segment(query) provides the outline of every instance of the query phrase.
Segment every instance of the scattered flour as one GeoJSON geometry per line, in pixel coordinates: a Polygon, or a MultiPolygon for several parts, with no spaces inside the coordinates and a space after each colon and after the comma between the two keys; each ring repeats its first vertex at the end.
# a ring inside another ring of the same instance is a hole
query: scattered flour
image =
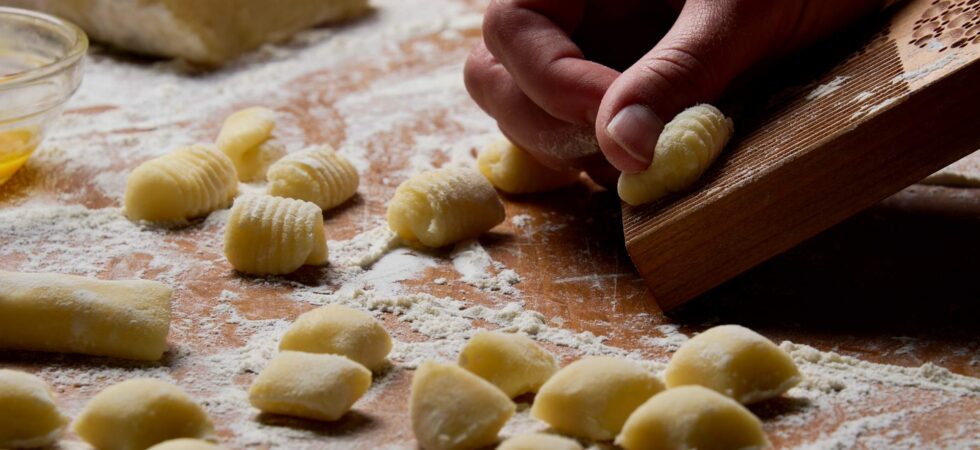
{"type": "Polygon", "coordinates": [[[846,76],[837,76],[827,83],[819,85],[815,88],[807,95],[806,100],[816,100],[827,96],[841,88],[842,86],[850,77],[846,76]]]}
{"type": "Polygon", "coordinates": [[[471,239],[457,244],[450,255],[454,267],[461,276],[462,281],[482,290],[499,292],[511,296],[518,295],[519,291],[513,286],[521,281],[520,276],[512,270],[503,267],[495,263],[490,256],[477,240],[471,239]],[[491,274],[491,267],[496,268],[496,274],[491,274]]]}

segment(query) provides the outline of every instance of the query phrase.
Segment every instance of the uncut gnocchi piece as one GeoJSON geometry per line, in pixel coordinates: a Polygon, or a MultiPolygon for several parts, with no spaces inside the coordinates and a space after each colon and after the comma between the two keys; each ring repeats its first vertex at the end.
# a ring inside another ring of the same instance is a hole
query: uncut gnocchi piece
{"type": "Polygon", "coordinates": [[[667,390],[654,396],[641,406],[630,416],[615,443],[627,450],[716,450],[759,449],[768,447],[769,443],[759,419],[742,405],[714,391],[698,386],[685,386],[667,390]]]}
{"type": "Polygon", "coordinates": [[[506,138],[500,138],[487,146],[478,154],[477,163],[480,172],[498,189],[504,192],[515,194],[541,192],[553,190],[573,184],[579,180],[579,171],[565,171],[555,170],[543,165],[533,158],[529,153],[513,144],[506,138]]]}
{"type": "Polygon", "coordinates": [[[505,441],[495,450],[583,450],[583,447],[576,441],[565,437],[552,434],[538,433],[529,433],[510,438],[505,441]]]}
{"type": "Polygon", "coordinates": [[[182,438],[163,442],[155,445],[146,450],[221,450],[223,447],[217,445],[210,442],[198,439],[182,438]]]}
{"type": "Polygon", "coordinates": [[[526,336],[518,334],[493,331],[480,331],[475,334],[462,349],[458,362],[461,367],[492,383],[512,398],[525,393],[537,391],[558,369],[554,356],[526,336]]]}
{"type": "Polygon", "coordinates": [[[387,364],[387,356],[392,347],[392,339],[379,321],[369,314],[340,305],[328,305],[301,314],[285,333],[280,343],[279,349],[316,353],[324,353],[342,355],[372,370],[378,370],[387,364]]]}
{"type": "Polygon", "coordinates": [[[686,385],[700,385],[716,391],[744,404],[748,404],[776,397],[802,381],[801,374],[790,356],[768,339],[749,329],[735,325],[724,325],[711,328],[687,341],[675,352],[668,364],[664,373],[666,384],[670,388],[686,385]]]}
{"type": "Polygon", "coordinates": [[[633,362],[617,358],[600,356],[584,358],[569,365],[559,371],[542,386],[535,398],[531,411],[531,415],[547,423],[560,433],[596,441],[611,441],[618,433],[630,414],[643,402],[664,389],[663,384],[651,373],[633,362]]]}
{"type": "Polygon", "coordinates": [[[7,449],[35,448],[49,445],[55,442],[61,435],[68,419],[59,412],[54,395],[48,385],[39,377],[23,372],[5,369],[0,369],[0,430],[0,448],[7,449]]]}
{"type": "Polygon", "coordinates": [[[700,104],[684,110],[666,125],[658,140],[650,166],[643,172],[621,174],[618,183],[618,192],[621,199],[631,205],[640,205],[654,201],[671,193],[686,190],[701,176],[714,161],[730,139],[734,131],[731,119],[725,117],[723,113],[713,106],[705,104],[700,104]]]}
{"type": "Polygon", "coordinates": [[[208,146],[195,145],[190,147],[181,148],[161,157],[144,162],[128,175],[124,199],[124,213],[131,220],[182,223],[189,219],[206,215],[215,210],[227,207],[237,193],[238,183],[234,166],[228,158],[218,151],[208,146]]]}
{"type": "Polygon", "coordinates": [[[327,210],[343,203],[355,194],[359,183],[358,173],[352,164],[328,145],[323,145],[287,155],[271,166],[268,171],[269,195],[305,200],[317,204],[322,210],[327,210]]]}
{"type": "Polygon", "coordinates": [[[230,158],[236,169],[238,179],[242,181],[256,181],[265,179],[266,171],[273,162],[286,153],[283,146],[272,138],[272,133],[275,126],[275,112],[269,109],[261,107],[250,107],[236,112],[228,116],[223,123],[216,142],[217,147],[230,158]]]}
{"type": "Polygon", "coordinates": [[[124,381],[103,390],[88,402],[73,424],[74,431],[83,439],[94,447],[103,450],[142,450],[161,442],[179,438],[207,438],[213,435],[213,425],[205,411],[178,387],[160,380],[148,378],[138,378],[124,381]]]}
{"type": "Polygon", "coordinates": [[[321,265],[326,263],[328,254],[321,210],[315,204],[299,200],[259,195],[251,195],[238,198],[231,209],[227,223],[224,238],[224,252],[232,267],[240,272],[256,275],[285,274],[293,272],[303,265],[321,265]]]}
{"type": "Polygon", "coordinates": [[[489,230],[504,220],[505,210],[493,186],[479,173],[470,169],[454,168],[443,168],[418,174],[405,181],[397,188],[386,214],[389,227],[406,242],[420,242],[426,246],[435,248],[445,246],[469,238],[473,238],[489,230]]]}
{"type": "Polygon", "coordinates": [[[412,381],[409,406],[413,431],[420,447],[426,450],[459,450],[480,448],[496,442],[499,431],[515,411],[516,406],[505,394],[492,384],[454,364],[444,364],[428,361],[417,368],[412,381]]]}
{"type": "Polygon", "coordinates": [[[106,281],[71,275],[44,273],[20,273],[0,271],[0,348],[39,351],[75,353],[140,360],[159,360],[168,347],[166,341],[170,324],[172,288],[158,282],[142,280],[106,281]]]}
{"type": "Polygon", "coordinates": [[[343,356],[289,351],[285,351],[278,354],[256,378],[249,390],[249,401],[255,407],[265,412],[325,421],[334,421],[342,417],[368,389],[371,383],[371,372],[361,365],[343,356]]]}

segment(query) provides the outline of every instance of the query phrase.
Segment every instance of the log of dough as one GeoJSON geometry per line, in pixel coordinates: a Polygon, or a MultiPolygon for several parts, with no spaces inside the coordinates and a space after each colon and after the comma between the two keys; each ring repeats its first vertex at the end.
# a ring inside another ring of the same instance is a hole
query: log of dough
{"type": "Polygon", "coordinates": [[[367,0],[76,0],[0,0],[0,4],[44,11],[66,18],[80,26],[95,40],[106,42],[127,50],[146,54],[181,58],[201,64],[217,65],[266,43],[282,41],[298,31],[321,23],[338,21],[364,14],[369,8],[367,0]]]}
{"type": "Polygon", "coordinates": [[[141,360],[159,360],[167,349],[166,339],[169,331],[172,288],[158,282],[142,280],[106,281],[70,275],[42,273],[17,273],[0,271],[0,348],[41,351],[77,353],[141,360]]]}

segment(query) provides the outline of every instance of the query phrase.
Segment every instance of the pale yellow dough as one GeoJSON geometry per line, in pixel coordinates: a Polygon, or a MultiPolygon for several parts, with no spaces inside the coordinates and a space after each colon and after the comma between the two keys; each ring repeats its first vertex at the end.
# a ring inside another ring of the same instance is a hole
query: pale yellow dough
{"type": "Polygon", "coordinates": [[[510,438],[506,440],[498,446],[496,450],[583,450],[583,447],[575,440],[553,434],[537,433],[529,433],[510,438]]]}
{"type": "Polygon", "coordinates": [[[201,439],[181,438],[159,443],[149,448],[148,450],[222,450],[223,447],[201,439]]]}
{"type": "Polygon", "coordinates": [[[803,378],[791,357],[771,341],[751,330],[737,325],[724,325],[709,329],[684,343],[671,358],[664,373],[666,384],[670,388],[686,385],[700,385],[714,390],[744,404],[753,403],[778,396],[800,382],[803,378]]]}
{"type": "Polygon", "coordinates": [[[407,242],[418,242],[429,247],[442,247],[469,238],[477,237],[503,221],[505,217],[504,208],[493,186],[479,173],[470,169],[456,168],[443,168],[418,174],[403,182],[396,190],[387,210],[387,220],[390,228],[407,242]]]}
{"type": "Polygon", "coordinates": [[[541,385],[559,369],[555,357],[526,336],[519,334],[494,331],[480,331],[475,334],[462,349],[459,358],[459,365],[495,385],[511,398],[530,392],[537,392],[541,385]]]}
{"type": "Polygon", "coordinates": [[[106,281],[70,275],[47,273],[20,273],[0,271],[0,348],[56,352],[77,353],[140,360],[159,360],[168,347],[166,341],[170,324],[172,288],[158,282],[142,280],[106,281]]]}
{"type": "Polygon", "coordinates": [[[579,172],[571,170],[565,171],[555,170],[541,164],[523,149],[516,146],[507,139],[502,137],[491,143],[480,152],[477,159],[479,171],[498,189],[504,192],[515,194],[543,192],[553,190],[573,184],[579,179],[579,172]]]}
{"type": "Polygon", "coordinates": [[[666,125],[659,138],[649,167],[643,172],[621,174],[618,184],[618,192],[621,199],[631,205],[639,205],[654,201],[670,193],[684,191],[691,187],[711,165],[728,142],[734,131],[732,121],[716,108],[706,104],[700,104],[684,110],[666,125]]]}
{"type": "Polygon", "coordinates": [[[461,450],[482,448],[496,442],[499,431],[516,410],[515,405],[505,394],[492,384],[454,364],[444,364],[428,361],[418,367],[412,381],[409,407],[413,431],[420,447],[426,450],[461,450]]]}
{"type": "Polygon", "coordinates": [[[34,448],[50,445],[55,442],[61,435],[68,419],[59,412],[54,395],[48,385],[39,377],[23,372],[5,369],[0,369],[0,449],[11,449],[34,448]]]}
{"type": "Polygon", "coordinates": [[[316,204],[325,211],[341,204],[352,197],[357,191],[359,180],[358,172],[349,161],[328,145],[322,145],[287,155],[269,168],[267,177],[269,181],[268,191],[270,195],[293,198],[309,201],[316,204]]]}
{"type": "Polygon", "coordinates": [[[769,445],[760,420],[742,405],[714,391],[698,386],[685,386],[667,390],[654,396],[641,406],[630,416],[615,443],[627,450],[743,450],[762,449],[769,445]]]}
{"type": "Polygon", "coordinates": [[[173,223],[182,223],[189,219],[206,215],[215,210],[227,207],[237,193],[238,182],[233,162],[219,151],[209,146],[196,145],[189,147],[181,148],[161,157],[144,162],[128,175],[124,199],[124,210],[128,219],[173,223]]]}
{"type": "Polygon", "coordinates": [[[255,275],[282,274],[290,273],[305,265],[321,265],[326,263],[328,255],[321,211],[315,204],[299,200],[261,195],[247,195],[237,199],[230,211],[224,236],[224,252],[232,267],[241,272],[255,275]]]}
{"type": "Polygon", "coordinates": [[[279,158],[286,153],[283,145],[272,138],[272,133],[275,127],[275,112],[269,109],[261,107],[251,107],[234,112],[228,116],[222,126],[216,141],[217,146],[233,163],[236,169],[238,179],[242,181],[258,181],[266,178],[266,170],[279,158]]]}
{"type": "Polygon", "coordinates": [[[584,358],[569,365],[559,371],[542,386],[535,398],[531,411],[531,415],[547,423],[562,434],[598,441],[612,440],[618,433],[629,415],[646,400],[664,389],[663,384],[651,373],[635,363],[619,358],[599,356],[584,358]]]}
{"type": "Polygon", "coordinates": [[[369,388],[372,380],[371,372],[361,365],[343,356],[289,351],[285,351],[278,354],[256,378],[249,389],[249,400],[253,406],[265,412],[325,421],[334,421],[342,417],[351,407],[369,388]]]}
{"type": "Polygon", "coordinates": [[[290,350],[314,353],[324,353],[342,355],[372,370],[378,370],[387,365],[387,356],[393,346],[391,338],[380,322],[369,314],[341,305],[328,305],[301,314],[285,333],[280,343],[279,350],[290,350]]]}
{"type": "Polygon", "coordinates": [[[147,378],[138,378],[121,382],[103,390],[88,402],[73,424],[74,431],[89,444],[101,450],[143,450],[158,443],[178,438],[207,438],[213,435],[213,425],[205,411],[178,387],[160,380],[147,378]]]}

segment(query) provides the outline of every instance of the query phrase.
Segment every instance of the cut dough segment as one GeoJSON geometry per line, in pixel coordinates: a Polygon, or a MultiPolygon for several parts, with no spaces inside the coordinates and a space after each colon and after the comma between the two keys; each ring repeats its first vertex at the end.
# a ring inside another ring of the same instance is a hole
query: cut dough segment
{"type": "Polygon", "coordinates": [[[493,331],[480,331],[473,336],[462,349],[459,358],[459,365],[495,385],[511,398],[530,392],[535,392],[559,369],[555,357],[526,336],[518,334],[493,331]]]}
{"type": "Polygon", "coordinates": [[[326,421],[334,421],[342,417],[368,389],[371,383],[371,372],[361,365],[343,356],[289,351],[285,351],[278,354],[256,378],[249,391],[249,399],[252,405],[265,412],[326,421]]]}
{"type": "Polygon", "coordinates": [[[372,370],[377,370],[385,366],[388,354],[392,347],[392,340],[380,321],[369,314],[340,305],[328,305],[301,314],[285,333],[279,346],[280,350],[289,350],[313,353],[324,353],[342,355],[372,370]]]}
{"type": "Polygon", "coordinates": [[[221,450],[223,447],[217,445],[210,442],[198,439],[182,438],[159,443],[148,449],[149,450],[221,450]]]}
{"type": "Polygon", "coordinates": [[[54,395],[47,384],[39,377],[23,372],[5,369],[0,369],[0,430],[0,448],[7,449],[35,448],[50,445],[60,437],[68,420],[59,412],[54,395]]]}
{"type": "Polygon", "coordinates": [[[487,146],[478,155],[477,162],[480,172],[498,189],[504,192],[516,194],[542,192],[556,189],[573,184],[579,179],[579,171],[563,171],[555,170],[543,165],[533,158],[529,153],[513,144],[506,138],[500,138],[487,146]]]}
{"type": "Polygon", "coordinates": [[[208,146],[197,145],[181,148],[161,157],[144,162],[134,170],[127,179],[124,203],[125,215],[132,220],[181,223],[189,219],[205,215],[215,210],[226,207],[230,204],[237,192],[238,182],[234,164],[224,154],[208,146]]]}
{"type": "Polygon", "coordinates": [[[226,257],[233,267],[240,272],[258,275],[291,273],[303,265],[321,265],[327,263],[327,250],[321,211],[315,204],[299,200],[259,195],[247,195],[237,199],[230,211],[224,237],[224,249],[226,257]]]}
{"type": "Polygon", "coordinates": [[[607,441],[615,437],[630,414],[647,399],[664,389],[663,384],[651,373],[634,363],[623,359],[602,356],[584,358],[569,365],[559,371],[542,386],[535,399],[531,411],[531,415],[549,424],[556,430],[564,434],[597,441],[607,441]]]}
{"type": "Polygon", "coordinates": [[[503,221],[505,217],[504,208],[493,186],[479,173],[469,169],[455,168],[444,168],[418,174],[403,182],[397,189],[387,211],[387,220],[390,228],[404,240],[410,242],[420,242],[427,247],[442,247],[469,238],[477,237],[503,221]]]}
{"type": "Polygon", "coordinates": [[[641,406],[630,416],[615,443],[627,450],[683,450],[692,449],[705,450],[760,449],[769,445],[760,420],[742,405],[714,391],[698,386],[686,386],[667,390],[654,396],[641,406]]]}
{"type": "Polygon", "coordinates": [[[504,441],[496,450],[583,450],[583,447],[576,441],[565,437],[552,434],[538,433],[529,433],[510,438],[504,441]]]}
{"type": "Polygon", "coordinates": [[[205,411],[178,387],[160,380],[147,378],[138,378],[121,382],[105,389],[90,400],[76,419],[72,429],[84,440],[100,450],[142,450],[161,442],[182,437],[197,438],[207,438],[213,434],[213,426],[205,411]]]}
{"type": "Polygon", "coordinates": [[[412,381],[409,406],[414,434],[420,446],[426,450],[459,450],[480,448],[496,442],[499,431],[516,410],[515,405],[503,392],[488,382],[454,364],[444,364],[428,361],[418,367],[412,381]]]}
{"type": "Polygon", "coordinates": [[[287,155],[269,168],[268,174],[270,195],[300,199],[316,203],[322,210],[327,210],[343,203],[355,194],[359,183],[358,173],[351,163],[328,145],[323,145],[287,155]]]}
{"type": "Polygon", "coordinates": [[[732,121],[716,108],[705,103],[685,109],[666,125],[658,140],[650,165],[645,171],[638,173],[621,173],[618,184],[618,193],[622,200],[631,205],[639,205],[654,201],[670,193],[686,190],[701,176],[714,161],[730,139],[734,131],[732,121]]]}
{"type": "Polygon", "coordinates": [[[746,405],[778,396],[800,382],[802,377],[791,357],[768,339],[749,329],[735,325],[724,325],[709,329],[684,343],[671,358],[664,375],[667,386],[671,388],[684,385],[701,385],[733,398],[746,405]]]}
{"type": "Polygon", "coordinates": [[[159,360],[167,349],[166,339],[169,332],[172,288],[158,282],[142,280],[106,281],[62,274],[0,272],[0,348],[42,351],[75,353],[141,360],[159,360]]]}
{"type": "Polygon", "coordinates": [[[238,179],[242,181],[248,181],[265,178],[265,173],[258,173],[264,161],[272,157],[277,148],[268,146],[263,149],[263,144],[270,140],[275,124],[275,112],[269,109],[261,107],[250,107],[236,112],[228,116],[223,124],[216,142],[217,147],[233,162],[237,172],[238,179]]]}

